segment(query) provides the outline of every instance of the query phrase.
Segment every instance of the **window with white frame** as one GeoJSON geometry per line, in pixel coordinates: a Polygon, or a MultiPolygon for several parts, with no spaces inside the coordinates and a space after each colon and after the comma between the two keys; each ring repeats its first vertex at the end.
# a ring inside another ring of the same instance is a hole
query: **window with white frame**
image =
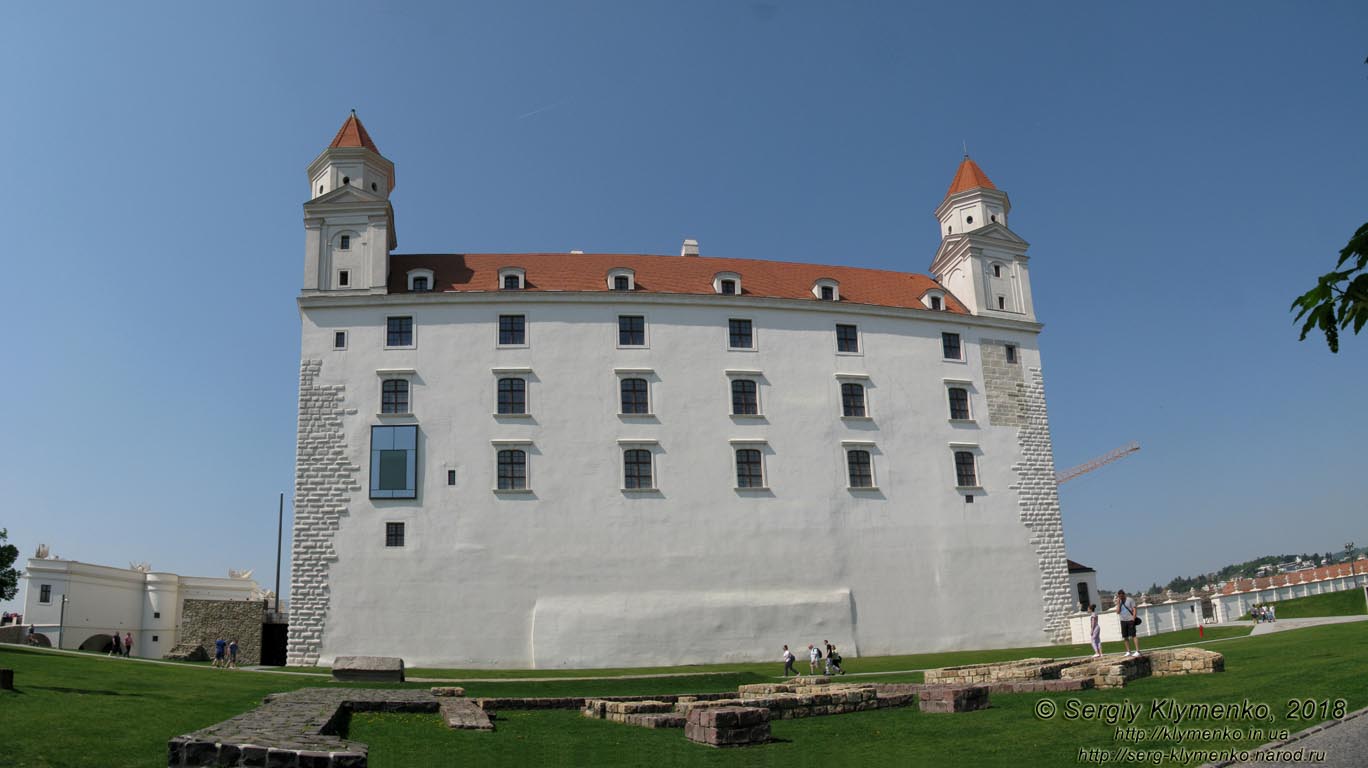
{"type": "Polygon", "coordinates": [[[370,499],[416,499],[417,462],[417,426],[413,425],[371,426],[370,499]]]}
{"type": "Polygon", "coordinates": [[[649,399],[649,385],[646,378],[639,376],[626,376],[620,378],[619,384],[620,396],[620,415],[647,415],[651,414],[649,399]]]}
{"type": "Polygon", "coordinates": [[[644,316],[638,315],[619,315],[618,320],[618,347],[641,347],[646,346],[646,325],[644,316]]]}
{"type": "Polygon", "coordinates": [[[526,330],[526,316],[519,314],[499,315],[498,340],[498,346],[523,346],[527,345],[526,330]]]}
{"type": "Polygon", "coordinates": [[[762,489],[766,487],[764,468],[763,444],[741,444],[733,446],[736,475],[736,488],[741,490],[750,489],[762,489]]]}
{"type": "Polygon", "coordinates": [[[713,282],[714,292],[723,295],[737,295],[741,294],[741,278],[739,274],[732,272],[722,272],[715,274],[713,282]]]}
{"type": "Polygon", "coordinates": [[[839,284],[835,280],[824,278],[816,281],[813,286],[812,293],[817,299],[825,301],[840,301],[839,284]]]}
{"type": "Polygon", "coordinates": [[[519,376],[505,376],[498,379],[497,384],[497,408],[496,413],[500,415],[527,415],[527,383],[526,378],[519,376]]]}
{"type": "Polygon", "coordinates": [[[942,332],[942,336],[943,358],[947,360],[963,360],[963,352],[960,334],[949,332],[942,332]]]}
{"type": "Polygon", "coordinates": [[[346,330],[334,331],[333,342],[333,350],[345,350],[347,347],[348,334],[346,330]]]}
{"type": "Polygon", "coordinates": [[[428,269],[414,269],[407,272],[408,289],[413,292],[426,292],[432,290],[434,283],[434,274],[432,270],[428,269]]]}
{"type": "Polygon", "coordinates": [[[842,415],[847,418],[863,418],[867,417],[865,384],[851,381],[841,383],[842,415]]]}
{"type": "Polygon", "coordinates": [[[386,318],[386,348],[414,348],[414,322],[412,316],[392,316],[386,318]]]}
{"type": "Polygon", "coordinates": [[[338,245],[338,250],[349,250],[351,246],[351,234],[343,234],[339,236],[338,245]]]}
{"type": "Polygon", "coordinates": [[[526,287],[525,280],[525,272],[522,268],[506,267],[499,270],[498,275],[498,285],[501,290],[521,290],[526,287]]]}
{"type": "Polygon", "coordinates": [[[1018,347],[1014,344],[1004,344],[1004,351],[1007,364],[1016,364],[1018,361],[1018,347]]]}
{"type": "Polygon", "coordinates": [[[497,478],[496,490],[507,491],[524,491],[528,489],[527,452],[523,447],[501,447],[496,450],[497,478]]]}
{"type": "Polygon", "coordinates": [[[847,465],[848,487],[854,489],[873,489],[875,485],[872,451],[868,447],[856,446],[845,449],[847,465]]]}
{"type": "Polygon", "coordinates": [[[947,390],[950,419],[956,421],[971,421],[970,400],[968,389],[964,386],[949,386],[947,390]]]}
{"type": "Polygon", "coordinates": [[[975,488],[979,486],[977,473],[976,458],[973,452],[968,450],[958,450],[953,453],[957,486],[961,488],[975,488]]]}
{"type": "Polygon", "coordinates": [[[344,269],[338,270],[338,278],[337,280],[338,286],[343,288],[350,287],[350,270],[344,269]]]}
{"type": "Polygon", "coordinates": [[[386,414],[405,415],[410,413],[410,384],[407,379],[399,378],[383,379],[381,388],[382,400],[380,414],[386,414]]]}
{"type": "Polygon", "coordinates": [[[634,271],[626,268],[616,268],[609,271],[607,275],[607,285],[610,290],[619,291],[630,291],[635,290],[634,271]]]}
{"type": "Polygon", "coordinates": [[[760,415],[759,390],[758,380],[748,378],[732,378],[730,383],[731,397],[731,415],[736,416],[756,416],[760,415]]]}
{"type": "Polygon", "coordinates": [[[754,350],[755,346],[754,342],[753,323],[750,319],[731,318],[728,322],[728,349],[754,350]]]}
{"type": "Polygon", "coordinates": [[[653,469],[653,455],[649,446],[629,446],[623,448],[623,487],[627,490],[654,490],[656,487],[653,469]]]}
{"type": "Polygon", "coordinates": [[[40,586],[39,603],[44,604],[51,604],[51,584],[42,584],[40,586]]]}
{"type": "Polygon", "coordinates": [[[944,293],[938,290],[931,290],[924,294],[922,298],[923,305],[933,310],[942,310],[944,307],[944,293]]]}
{"type": "Polygon", "coordinates": [[[856,353],[860,352],[858,326],[851,324],[836,324],[836,333],[837,351],[840,353],[856,353]]]}

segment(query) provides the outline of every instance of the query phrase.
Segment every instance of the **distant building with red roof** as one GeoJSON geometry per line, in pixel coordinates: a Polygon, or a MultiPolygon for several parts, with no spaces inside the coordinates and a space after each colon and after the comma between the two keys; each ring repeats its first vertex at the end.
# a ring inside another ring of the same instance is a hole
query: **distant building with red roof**
{"type": "Polygon", "coordinates": [[[782,643],[830,639],[846,656],[1032,644],[1068,639],[1067,617],[1077,601],[1064,551],[1025,242],[1006,226],[1011,202],[966,155],[935,215],[942,236],[928,274],[711,255],[687,239],[678,254],[558,253],[396,253],[393,167],[354,113],[308,169],[304,282],[298,299],[302,329],[289,663],[318,665],[344,654],[401,656],[412,665],[590,667],[770,658],[782,643]]]}

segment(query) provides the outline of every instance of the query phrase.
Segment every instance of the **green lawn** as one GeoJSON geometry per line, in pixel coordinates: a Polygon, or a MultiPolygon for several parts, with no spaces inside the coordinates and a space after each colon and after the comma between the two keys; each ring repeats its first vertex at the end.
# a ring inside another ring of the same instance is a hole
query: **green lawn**
{"type": "Polygon", "coordinates": [[[1368,612],[1363,593],[1357,589],[1291,599],[1273,603],[1277,619],[1292,618],[1362,615],[1368,612]]]}
{"type": "MultiPolygon", "coordinates": [[[[1110,730],[1093,724],[1037,722],[1029,710],[1039,695],[995,696],[991,711],[960,716],[931,716],[904,709],[777,723],[774,734],[784,741],[757,749],[719,752],[687,743],[678,730],[654,731],[583,719],[573,712],[502,713],[495,734],[457,733],[441,727],[436,717],[388,715],[355,719],[351,737],[370,743],[373,766],[570,764],[574,765],[705,765],[721,761],[741,765],[878,765],[918,760],[930,764],[977,763],[1052,764],[1031,762],[1036,751],[1057,757],[1067,745],[1109,746],[1110,730]]],[[[266,693],[322,684],[316,677],[219,670],[198,666],[148,664],[102,656],[45,653],[12,646],[0,646],[0,666],[16,669],[17,692],[0,692],[0,764],[17,768],[146,766],[162,764],[167,739],[251,710],[266,693]]],[[[1368,640],[1368,624],[1350,624],[1218,641],[1212,646],[1227,654],[1229,672],[1217,676],[1142,681],[1124,692],[1086,692],[1079,697],[1088,702],[1171,695],[1190,701],[1253,700],[1275,702],[1289,696],[1346,696],[1351,710],[1368,703],[1368,660],[1345,651],[1368,640]]],[[[472,696],[629,695],[733,690],[738,684],[774,680],[777,665],[725,665],[725,669],[680,678],[474,682],[465,686],[472,696]]],[[[906,669],[1037,655],[1064,656],[1080,649],[1066,646],[849,660],[851,668],[906,669]]],[[[1147,639],[1146,648],[1158,647],[1162,640],[1190,641],[1192,632],[1147,639]]],[[[1208,640],[1249,631],[1247,626],[1208,631],[1208,640]]],[[[919,679],[917,674],[852,679],[919,679]]],[[[670,667],[668,674],[692,669],[670,667]]]]}

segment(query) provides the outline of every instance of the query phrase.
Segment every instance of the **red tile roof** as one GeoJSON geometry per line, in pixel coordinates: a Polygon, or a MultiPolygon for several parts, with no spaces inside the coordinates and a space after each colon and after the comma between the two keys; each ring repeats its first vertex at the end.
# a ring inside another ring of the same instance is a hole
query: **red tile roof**
{"type": "Polygon", "coordinates": [[[928,289],[945,291],[944,307],[951,313],[968,314],[967,309],[938,283],[924,275],[851,267],[729,258],[627,254],[524,253],[520,254],[415,254],[391,256],[388,288],[391,293],[407,292],[407,272],[415,268],[426,268],[434,271],[433,290],[447,292],[499,291],[498,271],[506,266],[525,269],[526,291],[607,292],[607,271],[616,268],[633,269],[636,292],[671,294],[714,294],[713,279],[718,272],[734,272],[740,276],[742,295],[771,298],[817,300],[811,291],[816,280],[827,277],[838,282],[840,300],[847,303],[926,310],[921,300],[928,289]]]}
{"type": "Polygon", "coordinates": [[[947,193],[946,197],[968,190],[978,188],[997,189],[974,161],[966,155],[959,166],[947,193]]]}
{"type": "Polygon", "coordinates": [[[364,147],[380,155],[380,151],[370,137],[362,123],[353,111],[343,124],[328,148],[349,147],[364,147]]]}
{"type": "Polygon", "coordinates": [[[1221,590],[1221,594],[1231,594],[1237,591],[1245,592],[1254,591],[1318,580],[1351,576],[1356,570],[1359,575],[1368,573],[1368,565],[1360,564],[1351,569],[1351,563],[1341,563],[1266,577],[1236,579],[1225,583],[1221,590]]]}

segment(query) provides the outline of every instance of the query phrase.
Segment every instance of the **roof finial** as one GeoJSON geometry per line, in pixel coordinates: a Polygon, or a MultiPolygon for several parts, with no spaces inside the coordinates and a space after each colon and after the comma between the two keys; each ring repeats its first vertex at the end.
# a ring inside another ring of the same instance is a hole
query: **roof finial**
{"type": "Polygon", "coordinates": [[[966,158],[970,157],[967,148],[967,140],[962,140],[963,146],[963,156],[966,158]]]}
{"type": "Polygon", "coordinates": [[[350,111],[352,116],[354,117],[356,116],[356,112],[355,108],[351,108],[351,110],[350,111]]]}

